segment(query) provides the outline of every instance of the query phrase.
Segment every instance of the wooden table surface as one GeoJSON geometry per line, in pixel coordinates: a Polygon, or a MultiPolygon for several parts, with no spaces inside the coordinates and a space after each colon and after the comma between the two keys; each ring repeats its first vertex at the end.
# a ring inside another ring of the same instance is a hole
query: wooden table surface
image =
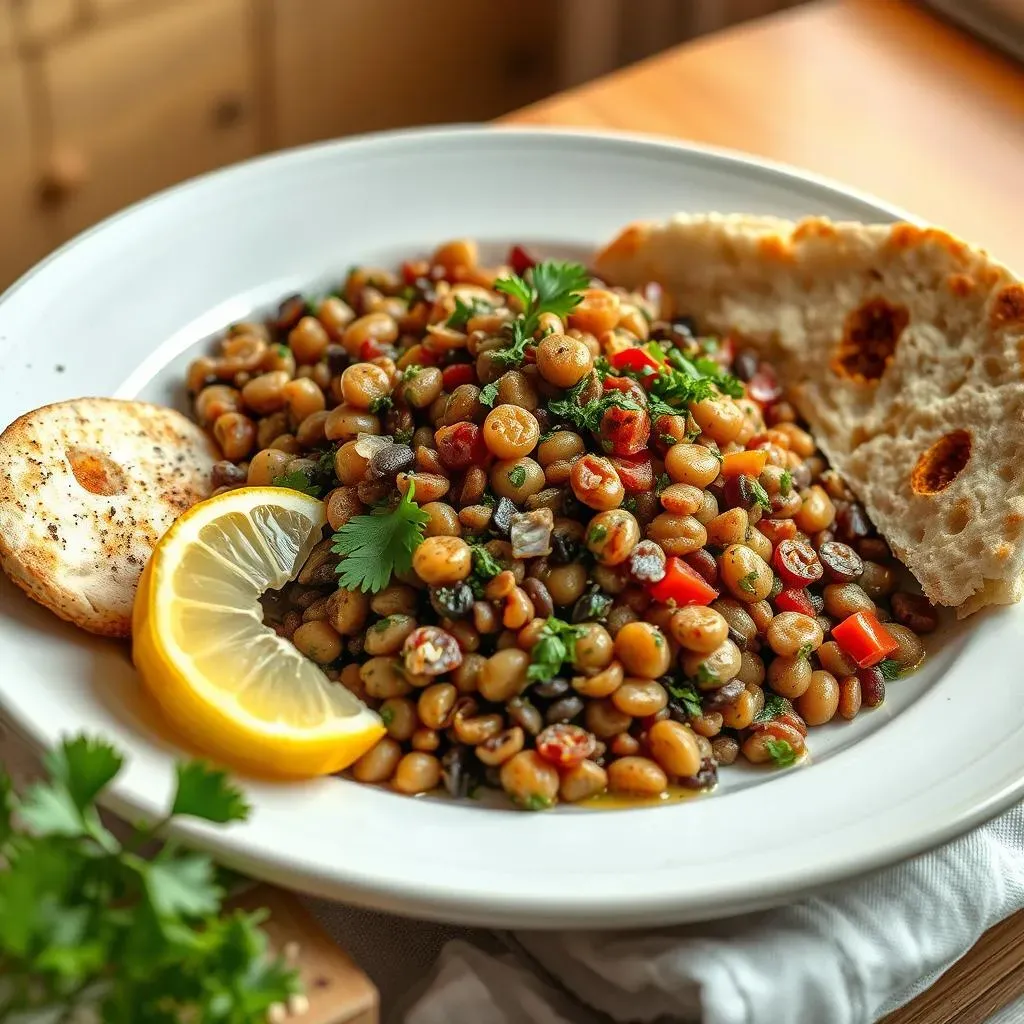
{"type": "MultiPolygon", "coordinates": [[[[808,169],[875,194],[984,247],[1022,274],[1024,265],[1024,69],[907,0],[834,0],[813,4],[691,43],[511,115],[504,121],[514,124],[606,128],[653,133],[738,149],[808,169]]],[[[1024,992],[1024,912],[994,928],[930,990],[887,1019],[886,1024],[978,1024],[1024,992]]]]}
{"type": "Polygon", "coordinates": [[[983,247],[1024,273],[1024,233],[1021,216],[1024,175],[1024,69],[906,0],[842,0],[812,4],[697,41],[514,114],[505,120],[514,124],[567,125],[649,132],[730,147],[802,167],[876,194],[983,247]]]}

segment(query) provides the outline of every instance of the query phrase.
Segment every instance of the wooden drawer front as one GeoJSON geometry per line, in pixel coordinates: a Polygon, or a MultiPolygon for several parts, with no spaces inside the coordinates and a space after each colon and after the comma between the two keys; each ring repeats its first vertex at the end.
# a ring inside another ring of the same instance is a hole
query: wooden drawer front
{"type": "Polygon", "coordinates": [[[47,218],[40,209],[37,199],[37,183],[30,142],[28,114],[21,69],[15,62],[0,62],[0,197],[3,207],[3,224],[0,233],[0,291],[49,251],[53,243],[47,218]]]}
{"type": "Polygon", "coordinates": [[[253,155],[257,137],[253,82],[250,11],[248,0],[191,0],[104,27],[53,48],[45,59],[53,122],[53,148],[62,161],[79,165],[81,178],[56,200],[62,229],[69,235],[139,198],[198,173],[253,155]]]}
{"type": "Polygon", "coordinates": [[[314,139],[406,124],[488,119],[538,98],[554,87],[556,71],[557,5],[547,0],[519,0],[511,4],[474,0],[272,0],[272,34],[276,85],[274,139],[277,145],[292,145],[314,139]]]}

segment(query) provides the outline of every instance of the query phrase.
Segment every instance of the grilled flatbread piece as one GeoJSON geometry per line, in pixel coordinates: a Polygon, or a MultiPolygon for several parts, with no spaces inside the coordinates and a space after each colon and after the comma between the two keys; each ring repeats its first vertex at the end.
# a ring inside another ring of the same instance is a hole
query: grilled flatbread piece
{"type": "Polygon", "coordinates": [[[87,398],[42,407],[19,418],[0,435],[0,565],[28,595],[63,618],[93,633],[121,637],[130,634],[132,605],[138,580],[156,542],[181,513],[210,492],[210,473],[218,454],[206,434],[178,412],[146,403],[87,398]]]}
{"type": "Polygon", "coordinates": [[[907,224],[869,225],[809,219],[797,224],[775,218],[743,215],[678,215],[667,223],[630,225],[597,256],[597,271],[611,282],[631,287],[658,280],[674,298],[678,312],[692,314],[704,330],[735,334],[774,361],[795,405],[811,426],[819,444],[865,506],[870,517],[934,603],[957,607],[961,618],[987,604],[1019,601],[1024,587],[1024,285],[984,253],[940,231],[907,224]]]}

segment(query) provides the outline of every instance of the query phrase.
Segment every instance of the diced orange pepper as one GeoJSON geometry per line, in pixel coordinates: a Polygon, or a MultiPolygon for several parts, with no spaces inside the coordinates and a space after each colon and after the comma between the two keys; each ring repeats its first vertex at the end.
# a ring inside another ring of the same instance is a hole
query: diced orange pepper
{"type": "Polygon", "coordinates": [[[761,450],[746,450],[728,454],[724,456],[720,474],[726,478],[744,475],[755,478],[759,477],[767,462],[768,452],[761,450]]]}

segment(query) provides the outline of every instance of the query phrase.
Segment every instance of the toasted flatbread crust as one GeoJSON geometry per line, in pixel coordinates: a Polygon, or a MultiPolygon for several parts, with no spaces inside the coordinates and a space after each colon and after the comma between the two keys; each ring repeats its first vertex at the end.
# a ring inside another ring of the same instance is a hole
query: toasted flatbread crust
{"type": "Polygon", "coordinates": [[[663,224],[632,224],[597,255],[597,271],[609,280],[632,288],[655,279],[673,296],[678,312],[693,314],[704,329],[735,334],[773,359],[789,389],[789,398],[812,427],[819,444],[861,500],[874,523],[936,604],[956,606],[961,617],[987,604],[1018,601],[1024,592],[1024,288],[1012,273],[982,252],[939,230],[907,224],[868,225],[813,218],[798,223],[752,215],[680,215],[663,224]]]}
{"type": "Polygon", "coordinates": [[[87,398],[42,407],[19,418],[0,435],[0,566],[31,598],[83,629],[106,636],[128,636],[136,584],[156,542],[179,515],[197,501],[209,495],[211,469],[219,453],[203,431],[178,412],[147,403],[87,398]]]}

